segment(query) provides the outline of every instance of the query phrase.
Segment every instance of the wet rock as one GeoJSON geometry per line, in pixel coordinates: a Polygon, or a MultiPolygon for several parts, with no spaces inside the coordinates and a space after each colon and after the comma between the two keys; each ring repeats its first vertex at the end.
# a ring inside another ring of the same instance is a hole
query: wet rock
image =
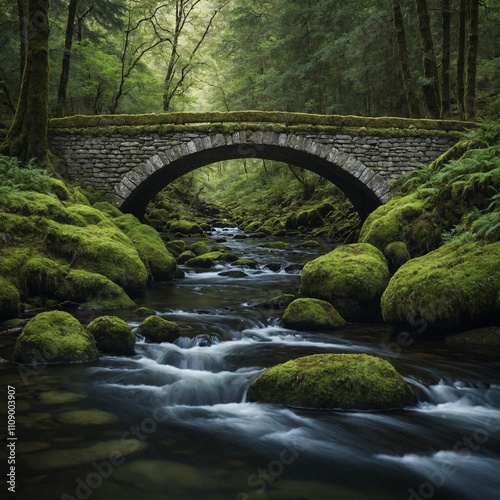
{"type": "Polygon", "coordinates": [[[343,410],[361,410],[370,411],[395,409],[416,404],[417,400],[412,389],[390,363],[380,358],[363,354],[317,354],[292,360],[265,371],[252,383],[248,391],[248,400],[254,402],[274,403],[297,408],[343,410]]]}
{"type": "Polygon", "coordinates": [[[267,309],[285,309],[294,301],[296,297],[291,294],[283,294],[272,298],[266,302],[261,305],[267,309]]]}
{"type": "Polygon", "coordinates": [[[57,420],[64,424],[73,425],[101,425],[114,422],[119,419],[117,415],[97,409],[90,410],[78,410],[59,413],[56,415],[57,420]]]}
{"type": "Polygon", "coordinates": [[[166,320],[158,316],[152,316],[145,319],[139,326],[137,330],[137,333],[144,337],[149,342],[157,343],[168,342],[173,343],[180,335],[180,329],[176,323],[166,320]]]}
{"type": "Polygon", "coordinates": [[[447,342],[459,344],[473,344],[500,347],[500,327],[496,326],[491,326],[477,329],[453,335],[449,335],[445,338],[447,342]]]}
{"type": "Polygon", "coordinates": [[[134,350],[136,338],[135,334],[127,323],[118,317],[112,316],[101,316],[92,321],[87,327],[87,331],[95,338],[98,350],[104,353],[128,355],[134,354],[134,350]]]}
{"type": "Polygon", "coordinates": [[[231,271],[225,271],[217,274],[221,275],[219,276],[234,278],[239,279],[244,278],[249,276],[244,272],[242,271],[233,270],[229,270],[231,271]]]}
{"type": "Polygon", "coordinates": [[[282,266],[280,263],[275,262],[265,265],[264,268],[266,269],[273,272],[278,272],[281,270],[282,266]]]}
{"type": "Polygon", "coordinates": [[[285,312],[282,318],[283,325],[287,328],[302,330],[329,330],[344,327],[346,322],[329,302],[317,299],[305,298],[299,298],[290,303],[285,312]]]}

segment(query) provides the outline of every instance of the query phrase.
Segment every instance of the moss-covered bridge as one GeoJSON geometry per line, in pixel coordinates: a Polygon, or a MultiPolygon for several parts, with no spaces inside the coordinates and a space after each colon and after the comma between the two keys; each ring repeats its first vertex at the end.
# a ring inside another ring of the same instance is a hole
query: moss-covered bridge
{"type": "Polygon", "coordinates": [[[415,170],[419,165],[429,163],[456,143],[466,124],[460,122],[395,118],[379,118],[275,112],[243,112],[215,113],[185,113],[133,115],[77,116],[50,120],[49,130],[52,149],[65,160],[70,177],[81,180],[85,185],[106,191],[114,204],[123,210],[141,216],[147,204],[156,193],[175,179],[197,168],[220,161],[238,158],[260,158],[284,162],[308,169],[324,177],[342,189],[363,217],[391,197],[388,181],[415,170]]]}

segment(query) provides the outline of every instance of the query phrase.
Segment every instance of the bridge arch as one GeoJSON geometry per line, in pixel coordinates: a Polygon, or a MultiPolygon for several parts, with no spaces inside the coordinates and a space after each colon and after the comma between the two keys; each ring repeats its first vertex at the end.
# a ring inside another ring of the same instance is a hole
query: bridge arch
{"type": "Polygon", "coordinates": [[[198,168],[221,161],[233,159],[258,158],[289,163],[312,171],[332,182],[343,191],[353,204],[363,219],[376,208],[390,199],[390,189],[385,179],[352,155],[340,150],[332,144],[324,144],[314,139],[290,133],[238,131],[230,134],[218,133],[199,138],[174,146],[167,150],[157,153],[125,174],[116,185],[114,191],[114,203],[122,210],[141,217],[149,201],[162,189],[172,181],[198,168]]]}

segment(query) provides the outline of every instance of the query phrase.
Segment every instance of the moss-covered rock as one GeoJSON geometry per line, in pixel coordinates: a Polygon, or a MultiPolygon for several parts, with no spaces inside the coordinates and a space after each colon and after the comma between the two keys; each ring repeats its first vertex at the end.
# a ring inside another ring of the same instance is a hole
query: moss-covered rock
{"type": "Polygon", "coordinates": [[[358,241],[371,244],[383,251],[391,242],[405,242],[412,256],[418,256],[426,253],[440,246],[442,228],[433,221],[430,214],[432,208],[427,201],[420,198],[418,194],[414,193],[406,196],[394,198],[371,213],[363,224],[358,241]]]}
{"type": "Polygon", "coordinates": [[[28,259],[21,269],[22,278],[24,282],[24,286],[28,296],[41,296],[45,298],[53,297],[57,292],[67,273],[63,266],[53,260],[38,255],[28,259]]]}
{"type": "Polygon", "coordinates": [[[156,343],[167,342],[173,343],[180,335],[180,329],[176,323],[166,320],[158,316],[150,316],[143,321],[139,326],[137,330],[137,333],[144,337],[147,341],[156,343]]]}
{"type": "Polygon", "coordinates": [[[267,301],[262,306],[267,309],[285,309],[297,298],[291,294],[282,294],[272,298],[267,301]]]}
{"type": "Polygon", "coordinates": [[[155,316],[156,314],[156,312],[154,310],[147,307],[140,307],[134,310],[134,314],[145,318],[151,316],[155,316]]]}
{"type": "Polygon", "coordinates": [[[231,263],[232,266],[252,269],[256,269],[257,267],[257,263],[252,259],[246,258],[242,258],[244,259],[238,259],[231,263]]]}
{"type": "Polygon", "coordinates": [[[0,320],[3,320],[13,318],[20,314],[21,308],[20,296],[17,288],[12,285],[9,281],[4,278],[0,276],[0,320]]]}
{"type": "Polygon", "coordinates": [[[47,231],[46,244],[47,250],[67,259],[71,262],[74,267],[81,268],[91,272],[101,274],[126,289],[137,289],[145,286],[148,279],[148,272],[137,251],[128,237],[116,227],[114,228],[109,227],[103,228],[98,226],[78,227],[50,222],[47,231]]]}
{"type": "Polygon", "coordinates": [[[446,341],[451,343],[462,344],[484,345],[489,346],[500,347],[500,327],[496,326],[490,326],[452,335],[446,336],[446,341]]]}
{"type": "Polygon", "coordinates": [[[188,260],[186,263],[187,266],[197,268],[209,268],[215,265],[216,261],[227,262],[233,262],[237,260],[237,257],[231,254],[224,251],[213,251],[196,257],[188,260]]]}
{"type": "Polygon", "coordinates": [[[291,407],[315,409],[350,410],[366,410],[370,411],[395,409],[416,404],[416,397],[412,389],[397,372],[390,363],[380,358],[363,354],[317,354],[292,360],[274,367],[261,374],[250,386],[247,398],[251,401],[280,404],[291,407]]]}
{"type": "Polygon", "coordinates": [[[102,222],[108,218],[105,213],[93,207],[88,206],[80,204],[75,204],[77,205],[72,205],[67,208],[68,212],[78,217],[81,217],[85,223],[85,225],[96,225],[102,222]]]}
{"type": "Polygon", "coordinates": [[[60,285],[56,295],[62,300],[68,300],[74,302],[79,303],[81,309],[108,309],[127,308],[134,307],[135,304],[120,286],[114,283],[102,275],[81,270],[73,270],[69,272],[60,285]]]}
{"type": "Polygon", "coordinates": [[[484,322],[500,313],[500,241],[489,244],[471,243],[460,246],[452,243],[444,245],[438,249],[422,257],[412,259],[400,268],[391,279],[381,301],[383,317],[387,321],[412,323],[416,318],[426,322],[429,330],[438,328],[443,331],[476,322],[484,322]]]}
{"type": "Polygon", "coordinates": [[[93,207],[101,212],[105,213],[109,216],[113,218],[119,217],[124,214],[116,207],[110,203],[105,201],[101,201],[93,204],[93,207]]]}
{"type": "Polygon", "coordinates": [[[129,237],[131,241],[149,272],[155,280],[163,281],[173,279],[176,267],[176,262],[174,258],[167,249],[164,243],[155,229],[142,223],[132,215],[128,214],[114,219],[114,223],[129,237]]]}
{"type": "Polygon", "coordinates": [[[331,252],[308,263],[304,267],[302,273],[299,293],[303,296],[329,301],[346,320],[359,320],[379,315],[380,298],[387,285],[390,276],[386,259],[382,253],[372,245],[364,243],[339,246],[331,252]]]}
{"type": "Polygon", "coordinates": [[[72,362],[84,362],[96,360],[98,356],[98,351],[94,339],[73,316],[68,313],[59,311],[43,312],[35,317],[26,325],[24,330],[18,338],[15,346],[14,357],[15,361],[27,364],[42,364],[72,362]]]}
{"type": "Polygon", "coordinates": [[[402,242],[391,242],[382,250],[387,260],[390,272],[393,274],[404,264],[411,258],[410,254],[407,247],[406,243],[402,242]]]}
{"type": "Polygon", "coordinates": [[[196,223],[185,220],[175,220],[170,222],[168,228],[170,232],[175,233],[179,233],[182,235],[190,235],[203,234],[204,232],[200,225],[196,223]]]}
{"type": "Polygon", "coordinates": [[[206,241],[201,241],[194,243],[189,246],[188,249],[193,252],[196,256],[200,256],[209,252],[208,246],[206,241]]]}
{"type": "Polygon", "coordinates": [[[328,330],[342,327],[347,323],[329,302],[317,299],[307,298],[299,298],[290,303],[285,312],[282,318],[283,325],[287,328],[302,330],[328,330]]]}
{"type": "Polygon", "coordinates": [[[193,251],[188,250],[183,252],[177,257],[177,263],[180,264],[184,264],[190,260],[195,258],[196,256],[193,251]]]}
{"type": "Polygon", "coordinates": [[[87,327],[87,331],[92,335],[96,342],[98,350],[105,353],[128,355],[134,354],[134,349],[136,336],[128,324],[121,319],[114,316],[101,316],[92,321],[87,327]]]}
{"type": "Polygon", "coordinates": [[[309,209],[311,210],[300,211],[297,215],[296,223],[298,227],[302,226],[307,227],[318,227],[322,225],[323,221],[321,215],[317,209],[309,209]]]}
{"type": "Polygon", "coordinates": [[[182,253],[187,250],[187,245],[185,241],[181,240],[172,240],[174,241],[169,241],[165,243],[165,246],[174,257],[177,257],[182,253]]]}

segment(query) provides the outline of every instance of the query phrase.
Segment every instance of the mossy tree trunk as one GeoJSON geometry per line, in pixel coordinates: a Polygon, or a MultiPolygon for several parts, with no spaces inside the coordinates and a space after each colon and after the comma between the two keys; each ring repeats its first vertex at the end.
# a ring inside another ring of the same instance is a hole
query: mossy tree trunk
{"type": "Polygon", "coordinates": [[[466,29],[466,10],[467,0],[460,0],[459,13],[458,43],[457,54],[457,95],[458,117],[463,120],[464,117],[464,104],[465,60],[466,29]]]}
{"type": "Polygon", "coordinates": [[[49,0],[29,0],[28,5],[27,45],[26,62],[22,79],[21,90],[13,123],[1,148],[4,154],[17,157],[23,161],[27,161],[33,158],[42,166],[48,166],[48,138],[47,134],[48,122],[48,92],[49,70],[48,46],[49,34],[49,0]]]}
{"type": "Polygon", "coordinates": [[[66,113],[67,87],[68,86],[71,57],[72,43],[74,34],[76,13],[77,10],[78,0],[70,0],[66,29],[64,53],[63,54],[61,71],[58,88],[57,109],[57,116],[64,116],[66,113]]]}
{"type": "Polygon", "coordinates": [[[438,72],[430,23],[430,18],[428,9],[427,0],[416,0],[417,19],[419,27],[420,41],[423,59],[424,81],[422,88],[423,94],[428,116],[432,118],[439,118],[440,114],[439,95],[439,83],[438,72]]]}
{"type": "Polygon", "coordinates": [[[451,44],[450,40],[451,20],[451,0],[442,0],[442,44],[441,67],[441,118],[447,118],[450,114],[450,60],[451,44]]]}
{"type": "Polygon", "coordinates": [[[400,0],[393,0],[393,16],[398,47],[400,66],[409,113],[411,118],[420,118],[420,113],[419,104],[412,77],[407,45],[403,14],[402,13],[400,0]]]}
{"type": "Polygon", "coordinates": [[[19,27],[20,53],[20,80],[21,84],[26,60],[26,38],[27,40],[26,25],[25,0],[17,0],[18,11],[19,27]]]}
{"type": "Polygon", "coordinates": [[[468,4],[467,27],[467,46],[466,55],[465,78],[465,88],[464,103],[465,119],[470,120],[475,117],[476,99],[476,78],[477,70],[478,34],[479,0],[469,0],[468,4]]]}

